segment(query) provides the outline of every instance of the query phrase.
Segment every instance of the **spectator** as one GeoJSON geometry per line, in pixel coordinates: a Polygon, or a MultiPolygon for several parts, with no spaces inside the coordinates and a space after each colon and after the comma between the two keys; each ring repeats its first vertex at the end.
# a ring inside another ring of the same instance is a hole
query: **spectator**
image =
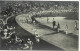
{"type": "Polygon", "coordinates": [[[11,38],[12,33],[8,33],[8,34],[7,38],[11,38]]]}
{"type": "Polygon", "coordinates": [[[27,42],[29,45],[29,49],[32,50],[33,43],[30,39],[29,37],[27,42]]]}
{"type": "Polygon", "coordinates": [[[7,29],[8,27],[8,25],[6,23],[3,27],[3,29],[7,29]]]}
{"type": "Polygon", "coordinates": [[[25,47],[22,49],[28,49],[29,48],[28,44],[24,44],[25,47]]]}
{"type": "Polygon", "coordinates": [[[40,40],[40,37],[36,32],[35,36],[36,42],[38,42],[39,44],[40,40]]]}
{"type": "Polygon", "coordinates": [[[0,26],[0,31],[1,33],[2,29],[0,26]]]}
{"type": "Polygon", "coordinates": [[[22,38],[21,44],[25,43],[24,42],[24,40],[22,38]]]}
{"type": "Polygon", "coordinates": [[[40,38],[39,33],[38,35],[36,32],[35,37],[37,43],[37,47],[39,47],[40,38]]]}
{"type": "Polygon", "coordinates": [[[7,36],[7,32],[4,32],[4,36],[5,35],[4,37],[6,40],[7,36]]]}
{"type": "Polygon", "coordinates": [[[7,36],[7,31],[9,30],[5,29],[4,30],[4,38],[8,37],[7,36]]]}
{"type": "Polygon", "coordinates": [[[16,39],[16,35],[11,33],[11,38],[9,39],[14,40],[16,39]]]}
{"type": "Polygon", "coordinates": [[[14,28],[12,26],[8,29],[12,30],[14,28]]]}

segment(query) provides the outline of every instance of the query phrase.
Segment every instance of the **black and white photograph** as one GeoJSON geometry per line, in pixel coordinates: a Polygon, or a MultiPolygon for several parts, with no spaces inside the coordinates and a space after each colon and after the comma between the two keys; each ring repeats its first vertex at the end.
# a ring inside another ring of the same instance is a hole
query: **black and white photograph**
{"type": "Polygon", "coordinates": [[[79,49],[79,1],[43,1],[45,0],[41,1],[16,1],[18,0],[12,1],[6,1],[2,0],[4,1],[0,1],[0,50],[44,50],[61,51],[78,51],[79,49]]]}

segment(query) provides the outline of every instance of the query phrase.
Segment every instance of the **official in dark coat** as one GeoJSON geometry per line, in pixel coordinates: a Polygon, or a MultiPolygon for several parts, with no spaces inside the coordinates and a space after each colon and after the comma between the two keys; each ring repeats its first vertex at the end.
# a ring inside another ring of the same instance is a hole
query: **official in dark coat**
{"type": "Polygon", "coordinates": [[[56,20],[55,22],[53,17],[53,23],[52,21],[53,26],[53,30],[55,25],[56,25],[56,20]]]}

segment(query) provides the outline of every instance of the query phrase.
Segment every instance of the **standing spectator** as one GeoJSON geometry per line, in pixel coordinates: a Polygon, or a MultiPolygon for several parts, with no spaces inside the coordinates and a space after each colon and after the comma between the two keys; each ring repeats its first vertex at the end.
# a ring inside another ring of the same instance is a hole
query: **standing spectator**
{"type": "Polygon", "coordinates": [[[4,30],[4,36],[5,34],[4,38],[8,37],[7,36],[7,31],[9,30],[5,29],[4,30]]]}
{"type": "Polygon", "coordinates": [[[3,27],[3,29],[7,29],[8,27],[8,25],[6,23],[3,27]]]}
{"type": "Polygon", "coordinates": [[[56,25],[56,23],[54,19],[53,17],[53,23],[52,21],[53,27],[54,30],[54,26],[56,25]]]}
{"type": "Polygon", "coordinates": [[[37,47],[39,47],[40,37],[38,33],[35,33],[35,38],[37,43],[37,47]]]}
{"type": "Polygon", "coordinates": [[[59,33],[60,30],[60,26],[59,21],[57,27],[59,33]]]}
{"type": "Polygon", "coordinates": [[[39,43],[40,42],[40,38],[39,34],[36,33],[35,35],[36,41],[37,42],[39,43]]]}
{"type": "Polygon", "coordinates": [[[27,42],[29,45],[29,49],[32,50],[33,43],[30,39],[29,37],[27,42]]]}
{"type": "Polygon", "coordinates": [[[68,34],[68,30],[67,32],[68,28],[68,25],[66,25],[65,28],[66,34],[68,34]]]}

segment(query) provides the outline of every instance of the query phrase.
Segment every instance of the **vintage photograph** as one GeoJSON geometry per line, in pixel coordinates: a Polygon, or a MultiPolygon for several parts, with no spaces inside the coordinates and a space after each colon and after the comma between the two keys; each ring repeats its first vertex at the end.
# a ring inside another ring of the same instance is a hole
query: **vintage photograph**
{"type": "Polygon", "coordinates": [[[55,51],[53,50],[60,51],[78,51],[79,47],[78,49],[79,43],[78,44],[79,40],[79,1],[0,1],[0,50],[50,50],[55,51]]]}

